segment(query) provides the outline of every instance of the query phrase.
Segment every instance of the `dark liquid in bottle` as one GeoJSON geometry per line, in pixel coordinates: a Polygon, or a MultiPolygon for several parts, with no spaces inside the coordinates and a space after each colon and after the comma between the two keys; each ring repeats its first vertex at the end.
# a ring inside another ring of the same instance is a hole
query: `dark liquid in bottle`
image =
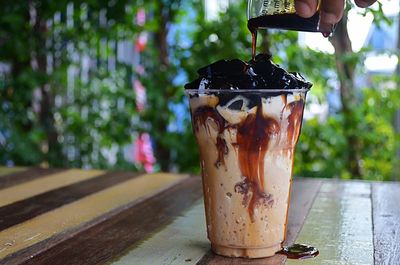
{"type": "Polygon", "coordinates": [[[319,11],[316,14],[309,18],[303,18],[295,14],[286,14],[268,15],[264,15],[259,17],[253,18],[248,21],[248,27],[251,32],[260,28],[273,28],[291,30],[300,31],[315,32],[319,32],[319,11]]]}
{"type": "Polygon", "coordinates": [[[252,55],[253,61],[255,58],[256,51],[257,31],[260,28],[272,28],[290,30],[300,31],[315,32],[321,32],[326,37],[330,36],[330,35],[333,30],[333,24],[331,28],[321,28],[319,24],[320,15],[318,11],[316,14],[309,18],[303,18],[295,14],[285,14],[269,15],[265,15],[250,19],[248,22],[248,27],[252,34],[252,55]]]}

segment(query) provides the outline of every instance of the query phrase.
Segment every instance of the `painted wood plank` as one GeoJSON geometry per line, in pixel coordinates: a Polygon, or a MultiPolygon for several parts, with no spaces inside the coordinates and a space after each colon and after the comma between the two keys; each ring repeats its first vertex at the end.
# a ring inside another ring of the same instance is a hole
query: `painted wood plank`
{"type": "Polygon", "coordinates": [[[83,264],[87,265],[96,264],[107,264],[113,259],[118,257],[130,249],[138,246],[142,242],[167,226],[191,207],[201,198],[201,185],[200,178],[186,178],[186,179],[156,195],[139,203],[126,207],[118,213],[106,217],[101,222],[86,229],[55,246],[47,249],[36,255],[22,264],[40,264],[44,265],[48,264],[52,265],[57,264],[68,265],[83,264]]]}
{"type": "Polygon", "coordinates": [[[373,216],[374,228],[375,264],[384,265],[400,264],[400,208],[399,204],[400,200],[400,183],[372,183],[373,216]]]}
{"type": "Polygon", "coordinates": [[[8,167],[0,166],[0,177],[2,177],[2,176],[18,172],[26,170],[26,168],[24,167],[8,167]]]}
{"type": "Polygon", "coordinates": [[[210,245],[207,237],[205,225],[204,206],[202,198],[194,204],[194,206],[171,224],[147,240],[118,260],[113,265],[147,264],[170,265],[181,265],[179,264],[194,265],[199,261],[209,249],[210,245]]]}
{"type": "Polygon", "coordinates": [[[39,194],[47,192],[51,190],[66,186],[95,177],[102,175],[105,171],[95,170],[81,170],[73,169],[50,175],[46,176],[48,177],[41,178],[23,183],[9,188],[4,189],[0,191],[0,207],[28,198],[32,197],[39,194]]]}
{"type": "MultiPolygon", "coordinates": [[[[291,188],[291,193],[288,223],[287,230],[287,236],[284,245],[289,245],[293,243],[302,227],[305,220],[313,204],[315,198],[321,186],[321,180],[305,179],[295,179],[291,188]]],[[[270,258],[249,260],[249,259],[228,258],[216,255],[210,251],[201,259],[201,261],[197,264],[202,265],[215,265],[219,264],[224,265],[224,264],[241,265],[245,264],[252,265],[269,265],[284,264],[286,260],[286,257],[282,255],[276,255],[270,258]]]]}
{"type": "Polygon", "coordinates": [[[16,167],[17,171],[13,171],[8,174],[7,174],[0,176],[0,189],[4,189],[19,184],[43,177],[63,171],[62,169],[58,169],[32,168],[17,168],[16,167]]]}
{"type": "MultiPolygon", "coordinates": [[[[327,181],[323,185],[311,211],[297,240],[298,243],[304,243],[312,245],[318,248],[320,252],[319,256],[315,258],[306,260],[301,262],[303,264],[328,264],[337,265],[341,264],[364,265],[374,264],[373,251],[372,226],[371,207],[371,187],[369,183],[362,182],[327,181]]],[[[288,260],[286,265],[294,265],[299,263],[298,261],[288,260]]]]}
{"type": "Polygon", "coordinates": [[[289,211],[287,236],[284,245],[290,245],[294,243],[300,232],[310,211],[322,185],[322,181],[318,179],[295,179],[294,184],[292,188],[292,193],[289,211]]]}
{"type": "Polygon", "coordinates": [[[83,181],[64,187],[53,190],[1,207],[0,208],[0,231],[8,228],[12,226],[30,219],[64,205],[78,200],[88,195],[110,187],[139,175],[137,173],[123,172],[110,172],[100,176],[83,181]]]}
{"type": "MultiPolygon", "coordinates": [[[[88,222],[93,220],[120,207],[154,194],[173,185],[187,177],[187,176],[169,174],[148,174],[125,182],[94,194],[88,196],[78,201],[65,205],[50,212],[41,215],[15,226],[0,232],[0,259],[10,257],[0,262],[1,265],[12,260],[21,261],[21,259],[27,259],[35,253],[23,252],[19,252],[40,242],[65,232],[64,240],[68,235],[67,231],[71,232],[88,222]]],[[[47,248],[43,247],[42,252],[47,248]]],[[[44,245],[48,248],[50,246],[44,245]]]]}

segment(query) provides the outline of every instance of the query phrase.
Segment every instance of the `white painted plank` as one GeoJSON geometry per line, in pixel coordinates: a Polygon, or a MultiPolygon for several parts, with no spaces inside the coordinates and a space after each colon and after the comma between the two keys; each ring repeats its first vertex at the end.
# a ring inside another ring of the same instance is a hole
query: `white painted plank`
{"type": "Polygon", "coordinates": [[[309,244],[318,248],[320,252],[319,256],[313,259],[305,260],[299,263],[299,261],[288,260],[286,264],[291,265],[301,264],[304,265],[314,264],[335,265],[355,265],[374,264],[374,258],[371,209],[371,187],[369,183],[361,182],[342,182],[330,181],[324,183],[302,230],[296,242],[301,243],[309,244]]]}

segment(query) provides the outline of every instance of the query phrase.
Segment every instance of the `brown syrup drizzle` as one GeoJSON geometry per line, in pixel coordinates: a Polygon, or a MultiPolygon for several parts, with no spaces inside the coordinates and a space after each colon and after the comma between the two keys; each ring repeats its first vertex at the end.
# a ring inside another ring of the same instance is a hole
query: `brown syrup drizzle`
{"type": "Polygon", "coordinates": [[[212,119],[216,123],[218,127],[218,135],[216,141],[216,145],[218,152],[218,158],[214,165],[218,168],[222,165],[226,167],[224,156],[228,154],[228,148],[225,139],[221,138],[226,125],[225,119],[220,115],[216,109],[212,107],[204,106],[205,107],[200,107],[196,109],[193,115],[193,122],[194,128],[197,132],[199,129],[199,124],[203,126],[207,131],[210,135],[210,130],[206,123],[208,119],[212,119]]]}
{"type": "Polygon", "coordinates": [[[243,203],[248,206],[248,211],[253,222],[254,220],[254,210],[260,203],[271,204],[271,195],[264,192],[264,158],[267,151],[270,140],[273,135],[277,135],[280,131],[279,122],[272,118],[263,116],[261,102],[257,105],[257,110],[255,114],[249,114],[243,123],[238,126],[237,135],[239,166],[244,180],[235,186],[235,191],[245,194],[243,203]],[[243,181],[247,185],[242,185],[243,181]]]}
{"type": "Polygon", "coordinates": [[[303,100],[297,100],[285,106],[290,109],[290,114],[288,117],[288,140],[294,147],[297,143],[298,137],[300,133],[303,118],[304,102],[303,100]]]}

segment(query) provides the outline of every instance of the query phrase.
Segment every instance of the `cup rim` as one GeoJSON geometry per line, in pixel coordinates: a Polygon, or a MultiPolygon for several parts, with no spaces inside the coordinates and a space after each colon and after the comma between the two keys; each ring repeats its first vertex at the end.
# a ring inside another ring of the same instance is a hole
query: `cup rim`
{"type": "Polygon", "coordinates": [[[280,93],[309,92],[310,90],[311,89],[303,88],[301,89],[185,89],[185,93],[187,94],[194,93],[202,94],[213,93],[239,93],[237,94],[244,93],[267,93],[265,94],[272,93],[280,93]]]}

